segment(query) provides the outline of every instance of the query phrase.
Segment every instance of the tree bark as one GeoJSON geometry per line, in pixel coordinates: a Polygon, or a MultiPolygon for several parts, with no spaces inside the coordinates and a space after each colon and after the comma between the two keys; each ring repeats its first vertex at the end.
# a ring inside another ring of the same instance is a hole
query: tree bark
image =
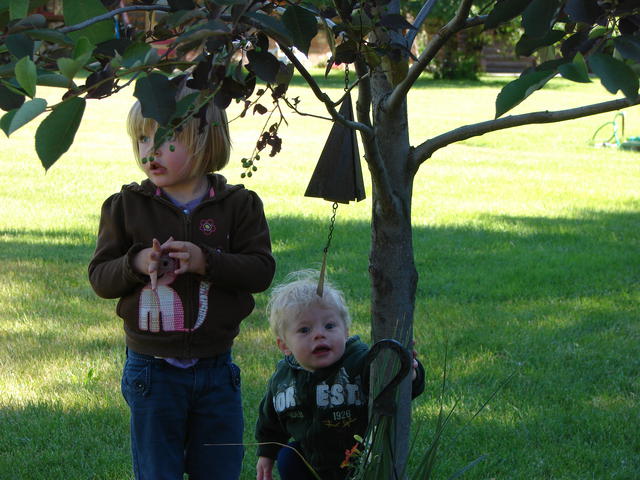
{"type": "MultiPolygon", "coordinates": [[[[414,172],[409,167],[410,150],[406,101],[392,111],[384,110],[385,99],[393,89],[385,74],[378,70],[372,75],[371,90],[375,134],[369,141],[375,142],[375,149],[364,148],[377,151],[378,159],[367,159],[372,177],[372,232],[369,271],[372,285],[371,300],[372,328],[372,342],[385,338],[395,338],[409,346],[411,340],[416,288],[418,277],[413,255],[411,215],[411,207],[414,172]]],[[[410,394],[411,382],[409,376],[401,385],[395,424],[393,452],[396,472],[403,472],[408,458],[410,421],[410,394]]],[[[387,382],[393,372],[383,372],[384,359],[374,365],[374,371],[384,375],[387,382]]],[[[397,478],[391,471],[388,479],[397,478]]]]}

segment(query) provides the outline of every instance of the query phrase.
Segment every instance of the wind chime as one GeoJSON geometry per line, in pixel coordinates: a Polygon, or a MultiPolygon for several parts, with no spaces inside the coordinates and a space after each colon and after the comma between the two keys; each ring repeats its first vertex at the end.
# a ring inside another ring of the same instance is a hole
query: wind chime
{"type": "MultiPolygon", "coordinates": [[[[351,200],[360,201],[365,198],[365,193],[360,162],[359,152],[355,130],[334,122],[310,181],[304,195],[308,197],[322,198],[333,203],[328,236],[326,244],[323,250],[323,258],[317,290],[317,295],[322,296],[325,276],[327,257],[333,234],[337,210],[339,203],[348,204],[351,200]]],[[[345,63],[345,78],[344,95],[339,112],[341,116],[347,120],[352,121],[354,117],[349,86],[349,66],[345,63]]]]}

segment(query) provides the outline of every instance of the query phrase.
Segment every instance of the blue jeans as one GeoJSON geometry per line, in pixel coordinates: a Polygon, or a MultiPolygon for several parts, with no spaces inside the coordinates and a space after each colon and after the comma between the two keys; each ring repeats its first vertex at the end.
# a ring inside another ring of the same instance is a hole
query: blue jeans
{"type": "MultiPolygon", "coordinates": [[[[302,460],[297,453],[290,448],[281,448],[278,453],[276,464],[281,480],[315,480],[316,478],[312,474],[307,466],[302,460]]],[[[299,452],[301,452],[299,442],[292,442],[288,444],[299,452]]]]}
{"type": "Polygon", "coordinates": [[[131,442],[134,472],[136,480],[183,480],[183,473],[188,473],[190,480],[237,480],[240,475],[244,450],[242,446],[243,436],[243,418],[240,389],[240,370],[231,360],[230,353],[200,360],[195,366],[184,369],[172,366],[163,360],[128,350],[122,378],[122,393],[131,411],[131,442]],[[233,446],[223,446],[218,444],[237,444],[233,446]]]}

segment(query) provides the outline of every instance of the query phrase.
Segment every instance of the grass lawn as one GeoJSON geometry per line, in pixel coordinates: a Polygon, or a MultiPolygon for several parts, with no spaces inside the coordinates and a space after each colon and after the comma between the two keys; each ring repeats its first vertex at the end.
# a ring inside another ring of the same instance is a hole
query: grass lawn
{"type": "MultiPolygon", "coordinates": [[[[449,381],[443,401],[448,408],[459,401],[439,459],[437,478],[445,478],[483,453],[488,457],[463,477],[473,479],[640,479],[640,154],[592,147],[588,143],[595,129],[614,115],[605,114],[560,124],[527,126],[474,138],[439,151],[421,169],[415,181],[413,212],[415,256],[420,277],[415,325],[418,351],[427,369],[427,391],[413,403],[418,453],[427,447],[441,399],[439,395],[445,347],[450,359],[449,381]],[[513,372],[514,376],[479,416],[463,428],[483,401],[513,372]]],[[[119,391],[124,352],[122,327],[114,312],[115,302],[96,298],[87,281],[86,267],[93,251],[101,202],[123,184],[143,178],[134,161],[123,123],[132,99],[130,90],[112,99],[88,102],[85,119],[71,150],[45,174],[33,147],[34,126],[28,126],[1,140],[0,171],[0,479],[74,480],[84,479],[121,480],[131,478],[128,438],[128,411],[119,391]]],[[[263,155],[257,174],[242,181],[262,197],[269,220],[278,267],[276,281],[292,270],[319,266],[332,208],[327,201],[302,197],[331,124],[290,115],[282,153],[273,159],[263,155]]],[[[480,83],[421,82],[409,96],[412,143],[460,125],[492,118],[495,95],[507,79],[489,76],[480,83]]],[[[340,207],[329,260],[329,275],[345,291],[354,317],[353,332],[369,339],[368,251],[370,242],[370,183],[364,166],[368,200],[340,207]]],[[[265,294],[260,295],[235,344],[234,355],[242,370],[247,442],[252,442],[257,405],[279,354],[264,317],[265,294]]],[[[515,112],[568,107],[612,98],[598,84],[579,86],[558,79],[516,108],[515,112]]],[[[265,117],[248,116],[231,124],[234,146],[232,164],[223,172],[231,183],[240,183],[240,157],[249,156],[265,117]]],[[[292,87],[291,97],[300,96],[302,111],[321,113],[323,109],[299,86],[292,87]]],[[[640,135],[640,109],[627,110],[627,135],[640,135]]],[[[255,478],[255,447],[248,447],[242,480],[255,478]]],[[[339,77],[329,83],[329,93],[336,99],[341,85],[339,77]]]]}

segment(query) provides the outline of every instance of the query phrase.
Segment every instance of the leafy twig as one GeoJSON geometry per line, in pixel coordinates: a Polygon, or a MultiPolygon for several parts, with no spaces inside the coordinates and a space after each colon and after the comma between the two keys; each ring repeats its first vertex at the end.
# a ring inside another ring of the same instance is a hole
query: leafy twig
{"type": "Polygon", "coordinates": [[[101,21],[110,19],[121,13],[132,11],[163,11],[167,12],[171,11],[171,7],[159,5],[137,5],[133,6],[122,7],[108,12],[104,14],[93,17],[77,24],[61,28],[56,31],[63,33],[67,33],[80,30],[101,21]]]}
{"type": "Polygon", "coordinates": [[[331,116],[333,120],[348,128],[354,129],[365,132],[368,135],[373,135],[373,131],[370,127],[359,122],[349,121],[339,114],[335,107],[333,102],[326,93],[322,91],[316,81],[296,57],[289,48],[279,43],[278,44],[283,52],[307,82],[315,95],[319,100],[325,104],[325,107],[331,116]]]}

